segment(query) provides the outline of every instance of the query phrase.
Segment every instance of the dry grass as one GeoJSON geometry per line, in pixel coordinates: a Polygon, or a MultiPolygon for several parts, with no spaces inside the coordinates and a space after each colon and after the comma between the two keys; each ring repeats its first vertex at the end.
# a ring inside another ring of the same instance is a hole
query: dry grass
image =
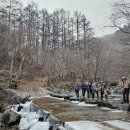
{"type": "Polygon", "coordinates": [[[42,78],[42,77],[38,78],[37,78],[32,81],[25,81],[20,84],[18,88],[20,90],[24,92],[29,92],[32,91],[30,92],[34,91],[35,92],[40,90],[40,88],[43,88],[45,86],[48,79],[47,77],[42,78]]]}

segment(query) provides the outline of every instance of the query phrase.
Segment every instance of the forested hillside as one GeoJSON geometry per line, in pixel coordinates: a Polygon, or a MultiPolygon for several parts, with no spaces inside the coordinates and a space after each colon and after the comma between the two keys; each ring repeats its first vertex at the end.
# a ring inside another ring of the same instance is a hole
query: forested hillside
{"type": "MultiPolygon", "coordinates": [[[[23,4],[16,0],[7,0],[5,1],[1,1],[0,6],[0,66],[1,82],[3,87],[6,81],[6,85],[11,83],[12,81],[18,85],[21,81],[32,81],[38,78],[44,78],[51,82],[66,81],[73,82],[79,77],[83,80],[93,80],[97,81],[104,80],[114,80],[118,79],[121,75],[123,70],[125,75],[127,71],[127,68],[125,72],[124,69],[120,71],[124,65],[121,59],[122,53],[119,52],[121,39],[129,41],[127,35],[124,35],[119,31],[112,35],[99,38],[94,38],[94,31],[89,20],[87,18],[87,13],[86,15],[80,12],[76,11],[72,13],[63,9],[56,9],[52,12],[50,12],[46,9],[39,9],[36,3],[30,2],[26,7],[22,5],[23,4]]],[[[126,30],[128,28],[125,26],[126,30]]]]}
{"type": "Polygon", "coordinates": [[[108,59],[110,55],[104,55],[103,49],[101,43],[99,39],[94,38],[93,30],[86,16],[80,12],[76,11],[73,14],[63,9],[57,9],[50,13],[45,9],[39,10],[36,4],[32,2],[27,5],[27,7],[22,6],[22,3],[16,0],[9,0],[5,1],[1,1],[0,6],[0,56],[1,68],[9,71],[10,80],[15,80],[16,82],[20,79],[32,79],[37,76],[36,73],[39,76],[47,76],[51,81],[62,80],[72,80],[76,77],[80,77],[86,79],[93,79],[97,80],[100,79],[107,78],[110,64],[106,64],[111,61],[108,59]],[[30,72],[34,70],[34,73],[30,72]]]}

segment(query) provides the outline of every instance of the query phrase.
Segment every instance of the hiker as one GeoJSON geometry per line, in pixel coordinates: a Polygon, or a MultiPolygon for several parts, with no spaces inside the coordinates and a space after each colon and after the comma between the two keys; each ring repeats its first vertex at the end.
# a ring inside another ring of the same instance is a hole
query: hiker
{"type": "Polygon", "coordinates": [[[94,98],[94,88],[92,80],[89,84],[88,89],[89,87],[89,94],[91,94],[93,100],[94,98]]]}
{"type": "Polygon", "coordinates": [[[75,92],[77,97],[79,98],[79,96],[80,84],[78,83],[77,82],[74,86],[75,92]]]}
{"type": "Polygon", "coordinates": [[[90,94],[89,89],[89,82],[87,82],[85,83],[87,92],[87,97],[89,100],[89,94],[90,96],[89,92],[90,94]]]}
{"type": "Polygon", "coordinates": [[[81,85],[82,91],[82,95],[84,99],[85,97],[86,89],[87,89],[86,85],[87,84],[83,83],[81,85]]]}
{"type": "Polygon", "coordinates": [[[129,103],[129,83],[126,77],[122,77],[122,81],[121,85],[123,88],[123,103],[129,103]]]}
{"type": "Polygon", "coordinates": [[[107,102],[108,99],[108,94],[107,83],[105,83],[104,86],[104,95],[106,99],[107,102]]]}
{"type": "Polygon", "coordinates": [[[100,92],[101,98],[100,96],[101,100],[103,100],[104,90],[103,81],[100,82],[101,87],[100,92]]]}
{"type": "Polygon", "coordinates": [[[97,96],[97,99],[99,99],[99,95],[97,85],[95,81],[92,85],[93,87],[92,86],[93,92],[93,100],[95,97],[95,92],[97,96]]]}
{"type": "Polygon", "coordinates": [[[108,98],[108,94],[107,83],[104,83],[102,80],[101,82],[101,100],[103,100],[104,95],[106,99],[107,102],[108,98]]]}

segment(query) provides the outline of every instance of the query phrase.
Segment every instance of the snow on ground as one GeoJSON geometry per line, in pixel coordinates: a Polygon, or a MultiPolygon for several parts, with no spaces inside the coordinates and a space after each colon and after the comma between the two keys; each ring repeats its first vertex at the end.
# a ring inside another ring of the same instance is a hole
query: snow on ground
{"type": "Polygon", "coordinates": [[[64,98],[60,98],[49,96],[51,95],[47,95],[43,97],[46,97],[58,100],[64,100],[64,98]]]}
{"type": "Polygon", "coordinates": [[[57,128],[61,129],[59,130],[67,130],[65,127],[61,126],[57,128]]]}
{"type": "Polygon", "coordinates": [[[28,129],[32,127],[30,126],[32,126],[37,123],[38,123],[38,119],[36,119],[32,117],[32,118],[27,117],[23,118],[23,116],[21,120],[20,119],[19,129],[22,130],[28,129]]]}
{"type": "MultiPolygon", "coordinates": [[[[115,130],[119,129],[126,130],[130,130],[130,122],[127,122],[119,120],[113,120],[109,121],[105,121],[105,125],[104,122],[100,122],[86,121],[79,121],[67,122],[65,123],[66,129],[67,130],[115,130]]],[[[66,130],[62,128],[61,128],[61,130],[66,130]]]]}
{"type": "Polygon", "coordinates": [[[101,110],[106,111],[113,111],[115,110],[107,107],[102,107],[101,110]]]}
{"type": "MultiPolygon", "coordinates": [[[[66,122],[65,124],[65,128],[61,127],[59,128],[62,130],[114,130],[117,129],[130,130],[130,122],[127,122],[119,120],[114,120],[110,121],[101,122],[85,121],[78,121],[66,122]],[[115,126],[115,129],[114,128],[115,126]]],[[[19,126],[19,129],[22,130],[28,129],[29,130],[49,130],[49,122],[38,122],[39,116],[40,118],[40,113],[39,111],[35,112],[31,112],[30,110],[32,103],[33,105],[32,101],[31,101],[24,104],[19,104],[24,107],[23,108],[20,112],[17,112],[17,109],[19,105],[15,105],[10,109],[14,112],[21,115],[22,118],[21,118],[19,126]]],[[[95,107],[96,105],[89,104],[85,104],[85,102],[71,102],[74,103],[78,103],[76,104],[80,106],[95,107]]],[[[105,107],[100,109],[105,110],[112,110],[113,113],[114,111],[113,109],[105,108],[105,107]]],[[[119,110],[115,110],[116,113],[119,110]]]]}
{"type": "Polygon", "coordinates": [[[87,104],[84,102],[75,101],[71,101],[71,103],[73,103],[79,106],[90,107],[97,107],[97,104],[87,104]]]}
{"type": "Polygon", "coordinates": [[[78,104],[80,102],[78,101],[71,101],[71,103],[78,104]]]}
{"type": "Polygon", "coordinates": [[[72,122],[66,122],[66,126],[67,130],[113,130],[113,129],[106,126],[104,126],[101,124],[97,122],[87,121],[74,121],[72,122]]]}
{"type": "Polygon", "coordinates": [[[119,98],[113,98],[113,100],[117,101],[121,101],[123,99],[119,98]]]}
{"type": "Polygon", "coordinates": [[[20,103],[20,107],[21,106],[24,108],[19,112],[17,112],[17,109],[19,105],[13,105],[13,107],[11,109],[12,111],[20,115],[30,111],[30,108],[32,104],[32,101],[28,102],[27,102],[24,104],[20,103]]]}
{"type": "Polygon", "coordinates": [[[130,130],[130,122],[127,122],[119,120],[114,120],[110,121],[106,121],[104,122],[114,127],[125,130],[130,130]]]}
{"type": "Polygon", "coordinates": [[[17,109],[19,105],[15,105],[11,108],[12,111],[20,115],[21,115],[22,118],[21,119],[19,125],[19,129],[22,130],[28,129],[31,130],[42,130],[44,126],[44,130],[48,130],[49,128],[49,122],[38,122],[38,120],[40,116],[39,110],[38,112],[31,112],[30,110],[32,103],[32,101],[29,102],[24,103],[26,104],[20,104],[20,106],[23,106],[23,109],[19,112],[17,112],[17,109]]]}
{"type": "Polygon", "coordinates": [[[87,104],[84,102],[80,102],[76,105],[80,106],[93,107],[97,107],[97,104],[87,104]]]}
{"type": "Polygon", "coordinates": [[[117,113],[121,113],[126,111],[120,110],[114,110],[110,112],[117,113]]]}
{"type": "Polygon", "coordinates": [[[36,124],[32,126],[29,130],[49,130],[49,122],[37,122],[36,124]]]}
{"type": "Polygon", "coordinates": [[[125,111],[114,109],[113,109],[106,107],[102,107],[101,110],[106,111],[110,111],[114,113],[120,113],[125,112],[125,111]]]}

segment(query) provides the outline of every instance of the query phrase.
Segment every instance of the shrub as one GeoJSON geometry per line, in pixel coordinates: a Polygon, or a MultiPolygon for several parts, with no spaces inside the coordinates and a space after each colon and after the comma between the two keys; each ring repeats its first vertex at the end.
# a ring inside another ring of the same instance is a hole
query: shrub
{"type": "Polygon", "coordinates": [[[117,86],[118,84],[118,82],[116,81],[112,81],[114,82],[110,82],[110,86],[117,86]]]}
{"type": "Polygon", "coordinates": [[[12,82],[10,83],[8,88],[13,89],[17,89],[17,83],[16,82],[12,82]]]}

